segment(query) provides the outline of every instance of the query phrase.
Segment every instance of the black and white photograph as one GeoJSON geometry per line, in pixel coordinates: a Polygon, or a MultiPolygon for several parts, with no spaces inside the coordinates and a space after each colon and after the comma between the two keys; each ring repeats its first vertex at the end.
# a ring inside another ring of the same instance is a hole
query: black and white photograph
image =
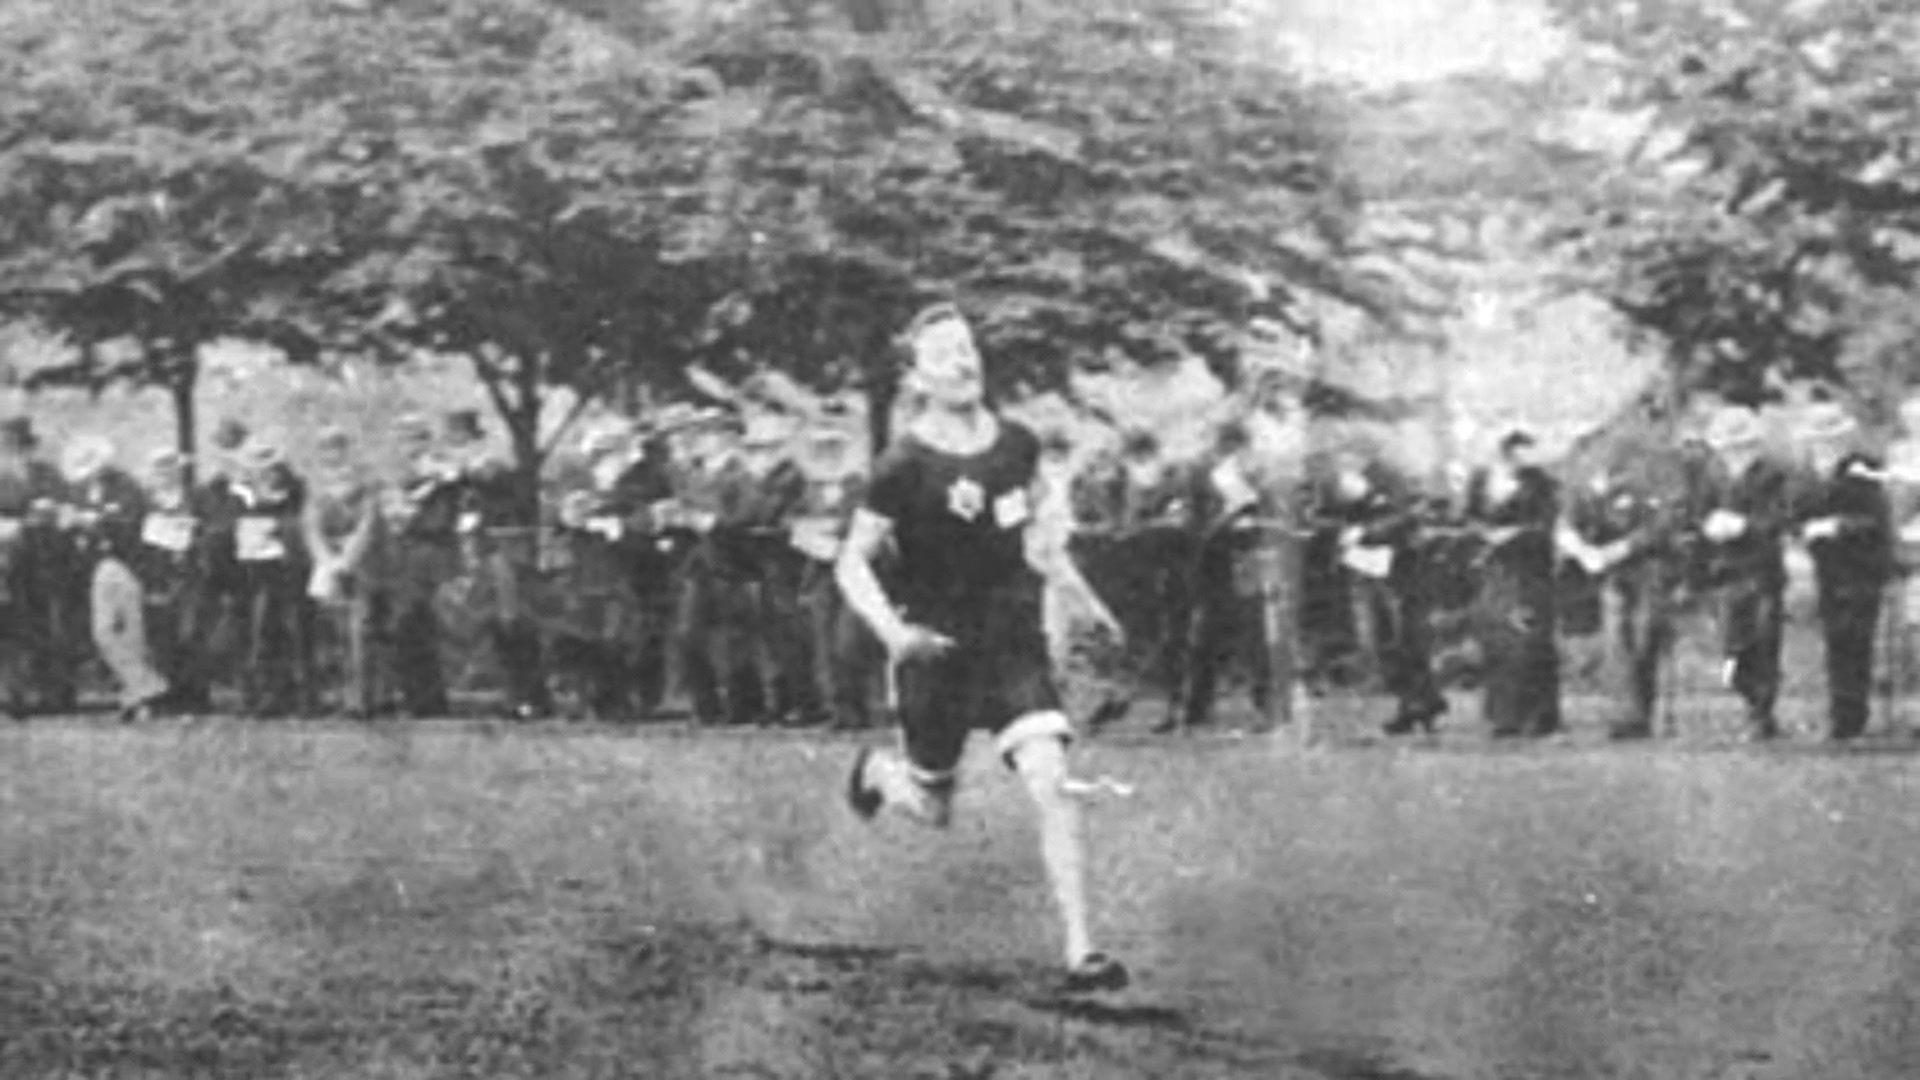
{"type": "Polygon", "coordinates": [[[1910,0],[0,0],[0,1080],[1914,1080],[1920,1073],[1920,644],[1920,5],[1910,0]]]}

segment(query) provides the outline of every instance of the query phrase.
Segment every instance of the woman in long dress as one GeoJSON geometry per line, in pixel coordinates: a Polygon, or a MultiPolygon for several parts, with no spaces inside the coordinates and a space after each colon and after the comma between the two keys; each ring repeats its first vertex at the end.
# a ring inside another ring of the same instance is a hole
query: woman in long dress
{"type": "Polygon", "coordinates": [[[1484,714],[1494,737],[1540,737],[1560,731],[1559,655],[1556,640],[1554,527],[1558,514],[1557,484],[1532,461],[1534,439],[1528,432],[1515,430],[1501,440],[1497,461],[1473,477],[1468,494],[1467,516],[1485,545],[1480,564],[1476,627],[1484,658],[1484,714]]]}

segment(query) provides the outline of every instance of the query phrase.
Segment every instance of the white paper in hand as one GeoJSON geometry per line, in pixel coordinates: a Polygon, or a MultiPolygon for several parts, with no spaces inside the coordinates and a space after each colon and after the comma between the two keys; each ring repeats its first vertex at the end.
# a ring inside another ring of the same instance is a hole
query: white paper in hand
{"type": "Polygon", "coordinates": [[[276,518],[260,515],[250,515],[239,518],[236,531],[237,554],[241,561],[253,562],[278,560],[286,557],[286,548],[278,534],[276,518]]]}
{"type": "Polygon", "coordinates": [[[1342,554],[1342,563],[1350,569],[1364,577],[1377,580],[1388,577],[1393,559],[1393,550],[1390,546],[1353,544],[1347,547],[1342,554]]]}
{"type": "Polygon", "coordinates": [[[1704,524],[1704,530],[1711,539],[1722,540],[1734,538],[1744,530],[1745,520],[1743,516],[1722,509],[1713,511],[1704,524]]]}
{"type": "Polygon", "coordinates": [[[157,549],[177,554],[186,552],[190,548],[194,523],[192,517],[176,514],[151,513],[143,519],[141,536],[144,543],[157,549]]]}
{"type": "Polygon", "coordinates": [[[838,557],[840,543],[835,522],[830,520],[810,519],[800,519],[793,524],[790,534],[791,545],[797,550],[818,561],[831,562],[838,557]]]}
{"type": "Polygon", "coordinates": [[[308,596],[317,602],[327,604],[338,603],[344,599],[344,569],[336,564],[324,561],[315,565],[309,581],[308,596]]]}

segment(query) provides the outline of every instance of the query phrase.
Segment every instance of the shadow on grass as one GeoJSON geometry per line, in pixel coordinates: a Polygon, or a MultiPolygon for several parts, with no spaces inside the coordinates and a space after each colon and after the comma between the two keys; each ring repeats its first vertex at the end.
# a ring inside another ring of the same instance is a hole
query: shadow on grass
{"type": "Polygon", "coordinates": [[[1365,1052],[1340,1049],[1319,1049],[1298,1055],[1294,1060],[1296,1064],[1330,1080],[1446,1080],[1442,1077],[1397,1066],[1383,1056],[1365,1052]]]}

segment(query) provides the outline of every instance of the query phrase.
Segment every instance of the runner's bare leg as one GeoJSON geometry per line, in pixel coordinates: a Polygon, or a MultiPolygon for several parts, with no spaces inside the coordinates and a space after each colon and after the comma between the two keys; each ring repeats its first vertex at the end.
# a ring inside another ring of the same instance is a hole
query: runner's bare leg
{"type": "Polygon", "coordinates": [[[1011,750],[1012,759],[1037,812],[1042,857],[1064,926],[1065,960],[1071,967],[1092,953],[1085,882],[1085,850],[1082,814],[1078,799],[1066,791],[1068,776],[1065,743],[1058,738],[1031,738],[1011,750]]]}

